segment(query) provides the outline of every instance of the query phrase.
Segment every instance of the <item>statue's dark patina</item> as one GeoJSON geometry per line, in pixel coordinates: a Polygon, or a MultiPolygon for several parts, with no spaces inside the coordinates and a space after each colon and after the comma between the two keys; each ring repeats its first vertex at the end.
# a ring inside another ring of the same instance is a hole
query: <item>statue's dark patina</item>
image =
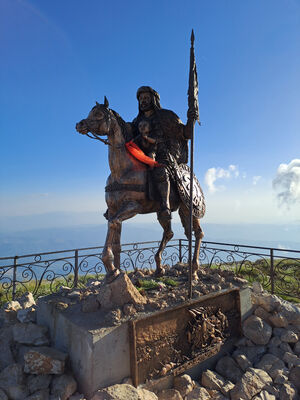
{"type": "MultiPolygon", "coordinates": [[[[166,245],[173,235],[171,227],[171,212],[178,210],[186,235],[189,236],[189,204],[188,199],[189,187],[189,173],[187,165],[188,151],[188,140],[191,136],[197,115],[193,115],[193,111],[189,111],[187,124],[185,126],[174,112],[161,108],[159,94],[148,86],[143,86],[138,91],[139,113],[132,123],[127,123],[114,111],[110,109],[106,98],[103,104],[96,104],[90,112],[87,118],[76,124],[77,131],[82,134],[87,134],[91,132],[94,137],[107,136],[107,140],[109,152],[109,162],[111,173],[107,180],[106,193],[106,200],[108,209],[105,215],[108,220],[108,231],[103,256],[103,260],[109,278],[113,279],[119,273],[120,261],[120,242],[122,221],[134,217],[135,215],[156,212],[160,223],[164,231],[162,240],[158,251],[155,257],[157,274],[162,274],[161,256],[166,245]],[[130,140],[135,141],[150,157],[155,158],[159,165],[150,170],[157,193],[157,197],[149,197],[147,181],[149,174],[149,167],[134,158],[127,150],[125,144],[130,140]]],[[[199,253],[203,232],[200,226],[200,218],[204,215],[205,207],[203,194],[197,179],[194,179],[194,193],[193,198],[194,208],[192,226],[196,239],[193,257],[193,279],[197,279],[197,272],[199,265],[199,253]]]]}

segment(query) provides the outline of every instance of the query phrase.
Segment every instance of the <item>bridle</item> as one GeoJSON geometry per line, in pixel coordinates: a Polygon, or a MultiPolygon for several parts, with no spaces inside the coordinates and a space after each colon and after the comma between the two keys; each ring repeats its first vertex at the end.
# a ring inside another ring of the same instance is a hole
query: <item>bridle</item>
{"type": "MultiPolygon", "coordinates": [[[[100,122],[104,119],[108,127],[108,132],[110,131],[111,123],[111,116],[110,109],[106,108],[104,111],[104,117],[98,120],[96,120],[100,122]]],[[[108,139],[103,139],[92,132],[90,133],[94,136],[92,136],[87,133],[86,134],[89,138],[98,140],[105,144],[106,145],[108,145],[113,146],[109,143],[108,139]]],[[[99,105],[95,106],[96,107],[99,105]]]]}

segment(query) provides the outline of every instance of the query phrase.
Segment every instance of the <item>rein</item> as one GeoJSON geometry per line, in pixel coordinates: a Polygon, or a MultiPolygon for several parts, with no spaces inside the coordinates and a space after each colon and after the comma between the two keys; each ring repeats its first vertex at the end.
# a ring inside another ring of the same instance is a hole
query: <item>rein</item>
{"type": "Polygon", "coordinates": [[[106,145],[110,145],[111,147],[111,145],[108,140],[109,139],[103,139],[95,135],[91,132],[93,136],[92,136],[87,133],[85,135],[92,139],[95,139],[100,141],[106,145]]]}

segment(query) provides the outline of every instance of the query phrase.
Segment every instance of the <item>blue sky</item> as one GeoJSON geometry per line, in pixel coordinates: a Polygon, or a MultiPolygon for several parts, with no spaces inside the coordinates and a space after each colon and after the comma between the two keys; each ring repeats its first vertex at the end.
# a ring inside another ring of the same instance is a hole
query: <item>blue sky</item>
{"type": "MultiPolygon", "coordinates": [[[[135,1],[63,0],[0,0],[1,66],[0,128],[1,132],[1,189],[0,218],[32,216],[32,221],[40,214],[97,212],[94,223],[103,223],[105,180],[109,173],[106,146],[75,133],[74,124],[86,116],[97,99],[100,103],[106,94],[112,107],[128,122],[137,115],[136,89],[142,85],[150,85],[160,93],[162,107],[175,111],[186,122],[190,31],[194,28],[196,39],[195,48],[199,82],[199,95],[201,126],[195,129],[195,172],[202,185],[207,198],[207,213],[204,223],[300,223],[300,99],[300,0],[227,0],[153,1],[149,2],[135,1]]],[[[27,217],[28,230],[35,224],[27,217]]]]}

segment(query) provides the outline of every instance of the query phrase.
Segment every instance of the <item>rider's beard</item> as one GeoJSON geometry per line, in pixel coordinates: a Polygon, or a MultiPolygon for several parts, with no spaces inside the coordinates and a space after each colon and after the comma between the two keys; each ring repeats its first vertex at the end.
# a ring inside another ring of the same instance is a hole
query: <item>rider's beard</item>
{"type": "Polygon", "coordinates": [[[152,110],[153,109],[153,105],[152,103],[148,104],[149,103],[140,103],[140,107],[139,105],[140,111],[142,111],[143,112],[152,110]]]}

